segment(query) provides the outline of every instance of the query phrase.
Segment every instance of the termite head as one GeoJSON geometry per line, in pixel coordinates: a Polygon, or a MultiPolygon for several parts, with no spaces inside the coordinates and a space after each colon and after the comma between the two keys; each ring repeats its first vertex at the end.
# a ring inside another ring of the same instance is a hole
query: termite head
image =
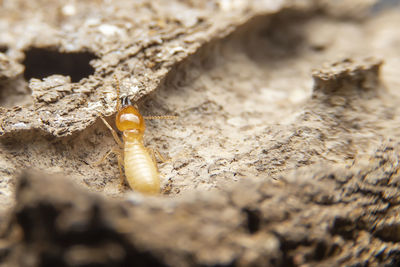
{"type": "Polygon", "coordinates": [[[129,100],[123,98],[121,102],[123,106],[118,112],[116,118],[116,126],[118,130],[124,133],[124,136],[128,136],[135,138],[143,135],[145,130],[145,125],[144,120],[142,116],[136,108],[132,106],[129,100]]]}

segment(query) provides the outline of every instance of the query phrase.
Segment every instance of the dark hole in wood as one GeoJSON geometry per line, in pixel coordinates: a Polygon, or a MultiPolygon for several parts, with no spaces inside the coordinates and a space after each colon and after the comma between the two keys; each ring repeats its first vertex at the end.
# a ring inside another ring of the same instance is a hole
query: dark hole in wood
{"type": "Polygon", "coordinates": [[[78,82],[82,79],[87,77],[93,74],[95,70],[89,63],[92,60],[97,58],[95,55],[89,52],[83,52],[65,53],[57,51],[55,48],[31,48],[25,51],[25,60],[22,62],[25,66],[24,78],[28,80],[32,78],[37,78],[41,79],[56,74],[58,74],[71,77],[71,82],[78,82]]]}
{"type": "Polygon", "coordinates": [[[0,52],[2,53],[6,53],[8,50],[8,46],[4,45],[1,45],[0,43],[0,52]]]}
{"type": "Polygon", "coordinates": [[[246,208],[242,210],[245,214],[247,218],[247,228],[250,234],[253,234],[260,230],[261,217],[260,219],[261,216],[260,212],[257,210],[246,208]]]}

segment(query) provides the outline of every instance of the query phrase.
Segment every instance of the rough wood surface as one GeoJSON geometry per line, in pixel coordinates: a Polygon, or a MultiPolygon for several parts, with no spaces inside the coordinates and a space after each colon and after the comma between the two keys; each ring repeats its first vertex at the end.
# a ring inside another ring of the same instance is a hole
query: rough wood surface
{"type": "Polygon", "coordinates": [[[399,143],[400,35],[398,10],[376,12],[382,8],[378,1],[240,1],[144,1],[11,1],[2,0],[0,4],[0,189],[1,213],[0,260],[6,266],[93,266],[289,266],[395,266],[400,263],[399,172],[399,143]],[[145,197],[126,188],[119,189],[119,174],[116,161],[113,157],[98,166],[94,164],[115,145],[111,134],[98,118],[102,114],[112,123],[116,101],[113,74],[121,81],[123,94],[131,97],[144,115],[178,115],[178,120],[147,122],[146,145],[157,149],[171,160],[158,164],[162,178],[163,196],[145,197]]]}

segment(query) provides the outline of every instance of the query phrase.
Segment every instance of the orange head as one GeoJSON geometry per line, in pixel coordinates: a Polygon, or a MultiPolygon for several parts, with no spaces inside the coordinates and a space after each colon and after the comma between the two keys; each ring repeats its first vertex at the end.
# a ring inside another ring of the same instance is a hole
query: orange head
{"type": "Polygon", "coordinates": [[[124,133],[124,137],[130,137],[137,138],[143,136],[145,129],[145,125],[144,120],[142,116],[136,108],[131,105],[126,105],[126,106],[120,109],[117,114],[116,119],[116,126],[118,130],[124,133]]]}

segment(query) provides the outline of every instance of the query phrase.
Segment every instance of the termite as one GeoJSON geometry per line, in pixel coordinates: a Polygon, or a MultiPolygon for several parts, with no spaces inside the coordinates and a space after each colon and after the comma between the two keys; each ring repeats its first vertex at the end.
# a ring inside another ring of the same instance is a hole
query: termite
{"type": "MultiPolygon", "coordinates": [[[[120,98],[120,87],[118,79],[115,77],[117,96],[117,113],[115,123],[117,128],[122,134],[122,142],[117,133],[101,115],[100,117],[111,132],[120,149],[113,149],[104,156],[100,163],[112,152],[116,153],[118,157],[118,165],[120,173],[121,186],[124,182],[121,165],[124,166],[126,180],[129,186],[135,191],[147,194],[156,194],[160,192],[160,177],[156,163],[154,152],[150,149],[145,147],[143,139],[145,130],[145,123],[144,119],[173,119],[177,116],[149,116],[145,117],[141,115],[137,108],[133,106],[129,98],[127,97],[120,98]],[[150,156],[151,151],[152,157],[150,156]]],[[[162,160],[164,161],[160,153],[158,153],[162,160]]]]}

